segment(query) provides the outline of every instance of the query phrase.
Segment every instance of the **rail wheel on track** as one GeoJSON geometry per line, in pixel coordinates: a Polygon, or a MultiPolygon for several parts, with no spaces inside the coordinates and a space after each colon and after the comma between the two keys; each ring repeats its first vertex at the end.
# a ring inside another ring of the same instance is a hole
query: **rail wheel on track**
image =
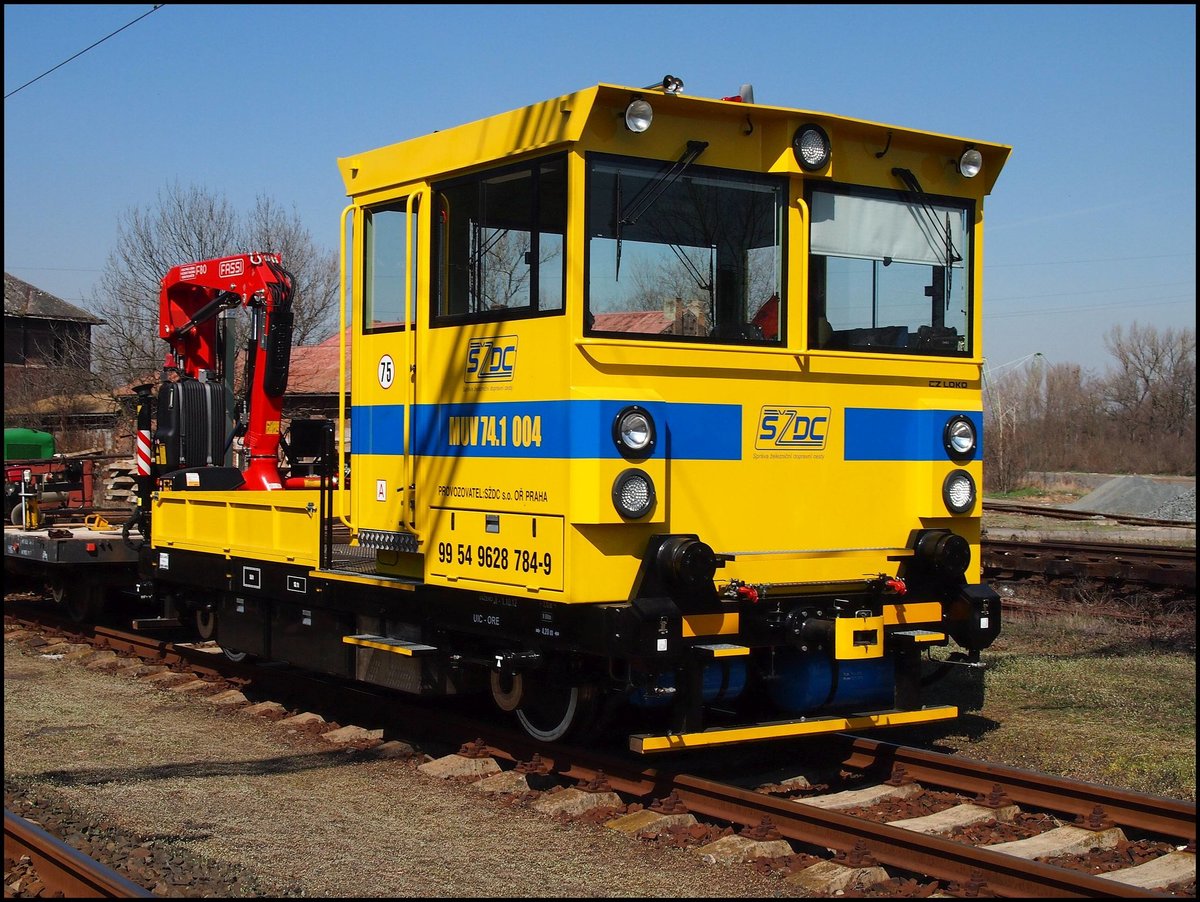
{"type": "Polygon", "coordinates": [[[526,679],[520,705],[516,709],[517,719],[526,733],[535,739],[545,742],[554,742],[580,732],[590,724],[597,713],[599,692],[591,684],[573,684],[540,674],[538,680],[526,679]]]}
{"type": "Polygon", "coordinates": [[[241,663],[252,659],[253,656],[246,652],[224,645],[218,644],[226,658],[235,663],[241,663]]]}
{"type": "Polygon", "coordinates": [[[194,626],[198,635],[202,640],[207,641],[214,639],[216,632],[216,612],[210,608],[199,608],[195,610],[193,617],[194,626]]]}
{"type": "Polygon", "coordinates": [[[72,621],[79,623],[93,622],[101,616],[105,607],[105,594],[104,587],[88,579],[72,581],[65,576],[56,574],[49,578],[49,590],[55,603],[62,606],[72,621]]]}

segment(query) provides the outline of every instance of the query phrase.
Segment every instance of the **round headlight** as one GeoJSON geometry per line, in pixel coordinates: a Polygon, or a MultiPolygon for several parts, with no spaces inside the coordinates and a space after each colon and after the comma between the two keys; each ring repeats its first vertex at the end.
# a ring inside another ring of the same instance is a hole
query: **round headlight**
{"type": "Polygon", "coordinates": [[[960,157],[958,163],[958,169],[960,174],[966,178],[973,178],[979,173],[982,167],[982,156],[980,152],[973,148],[967,148],[960,157]]]}
{"type": "Polygon", "coordinates": [[[976,487],[973,479],[969,473],[964,470],[954,470],[945,479],[942,490],[944,503],[949,511],[956,514],[966,513],[974,506],[976,497],[976,487]]]}
{"type": "Polygon", "coordinates": [[[821,169],[828,163],[830,155],[830,142],[827,134],[823,128],[815,124],[808,124],[800,127],[796,132],[793,138],[793,150],[798,163],[805,171],[813,171],[821,169]]]}
{"type": "Polygon", "coordinates": [[[613,485],[612,494],[613,503],[619,513],[629,519],[638,519],[649,513],[655,502],[655,492],[652,480],[644,471],[637,469],[628,469],[619,474],[613,485]]]}
{"type": "Polygon", "coordinates": [[[960,414],[952,417],[945,425],[943,436],[944,447],[949,457],[955,460],[962,460],[971,458],[974,454],[977,440],[975,426],[969,417],[960,414]]]}
{"type": "Polygon", "coordinates": [[[625,125],[631,131],[637,133],[645,132],[651,124],[653,116],[653,110],[650,104],[642,99],[634,99],[627,107],[625,113],[625,125]]]}
{"type": "Polygon", "coordinates": [[[614,419],[613,428],[613,438],[616,445],[623,455],[634,457],[646,457],[652,452],[656,441],[656,432],[654,422],[648,411],[639,406],[634,405],[622,409],[614,419]]]}

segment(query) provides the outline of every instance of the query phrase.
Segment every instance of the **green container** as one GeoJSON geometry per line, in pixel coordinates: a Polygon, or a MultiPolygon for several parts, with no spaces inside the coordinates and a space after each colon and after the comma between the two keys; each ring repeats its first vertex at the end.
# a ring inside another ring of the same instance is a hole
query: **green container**
{"type": "Polygon", "coordinates": [[[43,431],[25,428],[5,428],[4,433],[4,457],[5,461],[16,460],[49,459],[55,454],[55,441],[53,435],[43,431]]]}

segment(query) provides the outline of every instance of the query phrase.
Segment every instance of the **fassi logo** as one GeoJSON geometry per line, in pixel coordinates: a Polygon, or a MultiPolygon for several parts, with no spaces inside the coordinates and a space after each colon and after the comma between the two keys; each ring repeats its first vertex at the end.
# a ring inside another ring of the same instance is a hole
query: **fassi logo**
{"type": "Polygon", "coordinates": [[[237,259],[221,261],[218,267],[219,277],[224,278],[228,277],[239,276],[244,273],[244,260],[240,258],[237,259]]]}

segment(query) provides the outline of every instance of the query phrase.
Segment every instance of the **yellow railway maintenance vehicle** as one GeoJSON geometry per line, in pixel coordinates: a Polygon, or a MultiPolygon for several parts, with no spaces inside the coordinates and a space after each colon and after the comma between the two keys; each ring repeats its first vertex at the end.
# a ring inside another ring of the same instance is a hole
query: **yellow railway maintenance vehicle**
{"type": "Polygon", "coordinates": [[[983,204],[1011,148],[834,115],[754,103],[748,94],[716,100],[685,95],[676,77],[646,89],[606,84],[338,160],[350,202],[342,216],[346,349],[341,423],[295,422],[279,474],[272,469],[287,362],[289,276],[275,266],[258,292],[220,280],[271,255],[178,266],[164,283],[163,330],[190,380],[205,383],[202,323],[212,309],[244,303],[264,319],[258,409],[248,472],[184,450],[205,428],[221,439],[219,418],[174,428],[220,392],[162,387],[154,470],[141,510],[150,534],[142,590],[167,597],[231,653],[272,658],[422,695],[486,692],[532,736],[552,742],[586,725],[598,710],[630,710],[629,747],[646,753],[948,719],[957,709],[922,701],[923,673],[952,660],[975,664],[1001,628],[998,595],[980,581],[983,204]]]}

